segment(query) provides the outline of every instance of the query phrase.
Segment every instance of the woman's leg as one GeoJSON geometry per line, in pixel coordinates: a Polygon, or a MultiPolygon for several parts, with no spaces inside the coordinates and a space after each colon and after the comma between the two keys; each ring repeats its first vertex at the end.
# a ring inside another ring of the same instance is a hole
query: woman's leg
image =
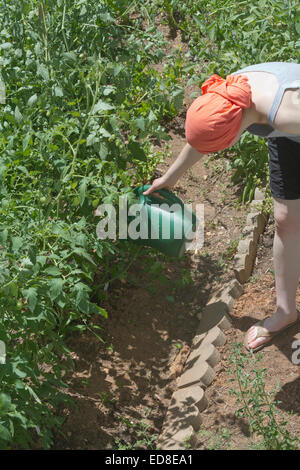
{"type": "MultiPolygon", "coordinates": [[[[273,248],[275,279],[277,306],[276,311],[273,316],[265,320],[264,327],[270,331],[276,331],[293,322],[297,319],[296,300],[296,293],[300,275],[300,199],[288,200],[274,198],[274,206],[275,232],[273,248]]],[[[249,332],[248,337],[248,343],[249,347],[254,349],[268,340],[265,338],[254,339],[256,335],[256,327],[252,327],[249,332]]]]}
{"type": "Polygon", "coordinates": [[[277,297],[277,309],[285,315],[293,315],[296,310],[296,293],[300,275],[300,199],[294,200],[286,200],[274,199],[274,212],[276,227],[273,249],[275,274],[275,278],[277,297]]]}

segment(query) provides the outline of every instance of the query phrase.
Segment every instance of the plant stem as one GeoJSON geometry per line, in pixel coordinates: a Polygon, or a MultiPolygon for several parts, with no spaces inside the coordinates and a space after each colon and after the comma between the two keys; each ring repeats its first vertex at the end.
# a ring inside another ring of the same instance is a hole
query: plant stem
{"type": "MultiPolygon", "coordinates": [[[[73,158],[71,164],[71,168],[68,174],[63,175],[63,182],[66,183],[71,177],[74,172],[75,164],[82,138],[84,134],[86,128],[92,116],[94,107],[98,98],[100,83],[102,76],[103,71],[101,74],[98,68],[97,72],[97,76],[95,92],[90,110],[86,120],[81,130],[76,146],[75,151],[69,140],[68,142],[72,149],[73,154],[73,158]]],[[[57,218],[59,214],[59,206],[62,190],[63,192],[63,185],[55,199],[57,199],[57,218]]],[[[99,63],[98,66],[99,68],[99,63]]]]}

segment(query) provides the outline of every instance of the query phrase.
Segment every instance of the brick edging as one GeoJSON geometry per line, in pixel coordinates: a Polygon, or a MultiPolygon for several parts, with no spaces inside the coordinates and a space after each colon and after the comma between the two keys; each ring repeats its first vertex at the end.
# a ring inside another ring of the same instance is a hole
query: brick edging
{"type": "Polygon", "coordinates": [[[234,278],[219,291],[215,291],[199,316],[200,323],[197,333],[193,340],[190,353],[188,357],[182,374],[177,380],[177,389],[173,394],[164,421],[162,431],[156,443],[157,449],[168,450],[182,450],[193,447],[197,440],[197,433],[202,421],[201,412],[209,405],[204,390],[213,382],[215,375],[214,368],[221,358],[217,347],[225,345],[226,339],[224,331],[231,327],[231,322],[227,314],[232,310],[236,300],[243,292],[243,284],[249,279],[255,260],[258,240],[266,225],[268,218],[262,211],[262,203],[264,199],[264,194],[256,188],[254,199],[250,204],[251,210],[246,219],[246,225],[242,232],[244,238],[240,240],[234,260],[234,278]]]}

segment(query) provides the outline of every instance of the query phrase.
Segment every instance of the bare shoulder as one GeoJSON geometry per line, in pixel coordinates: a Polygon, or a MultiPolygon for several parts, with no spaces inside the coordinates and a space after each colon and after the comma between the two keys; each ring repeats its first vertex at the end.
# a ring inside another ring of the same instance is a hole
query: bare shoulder
{"type": "Polygon", "coordinates": [[[255,109],[260,115],[261,117],[260,123],[268,123],[268,113],[271,107],[278,89],[279,85],[278,81],[275,75],[267,72],[247,72],[245,74],[251,87],[252,95],[252,102],[255,109]]]}
{"type": "MultiPolygon", "coordinates": [[[[245,74],[251,87],[252,95],[252,100],[254,108],[260,115],[260,123],[265,124],[269,124],[268,115],[271,108],[279,86],[276,76],[270,73],[264,72],[247,72],[245,74]]],[[[295,88],[293,89],[287,89],[284,93],[280,104],[273,123],[274,128],[285,133],[300,135],[300,89],[295,88]]]]}

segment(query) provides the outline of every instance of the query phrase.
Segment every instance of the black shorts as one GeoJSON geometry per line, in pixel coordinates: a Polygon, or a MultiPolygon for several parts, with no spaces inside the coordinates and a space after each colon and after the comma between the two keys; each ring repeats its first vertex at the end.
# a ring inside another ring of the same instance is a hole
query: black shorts
{"type": "Polygon", "coordinates": [[[270,188],[273,198],[290,199],[300,199],[300,144],[284,137],[274,137],[268,138],[269,158],[270,188]]]}

